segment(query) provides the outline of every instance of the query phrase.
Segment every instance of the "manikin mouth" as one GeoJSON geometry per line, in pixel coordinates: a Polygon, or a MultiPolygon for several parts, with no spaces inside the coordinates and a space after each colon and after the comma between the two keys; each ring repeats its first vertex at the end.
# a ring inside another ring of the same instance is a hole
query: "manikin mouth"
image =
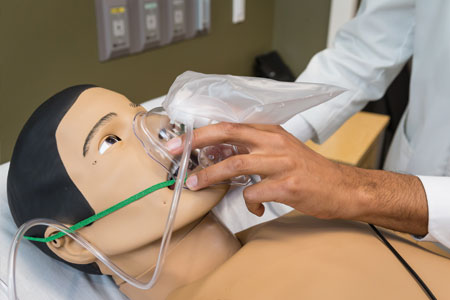
{"type": "MultiPolygon", "coordinates": [[[[188,171],[192,171],[198,167],[198,154],[200,150],[196,149],[191,152],[191,154],[190,159],[188,167],[188,171]]],[[[178,173],[179,169],[179,165],[177,165],[172,163],[170,167],[170,172],[167,176],[167,180],[172,180],[172,179],[176,180],[178,173]]],[[[175,184],[172,185],[167,187],[171,190],[174,190],[175,184]]]]}

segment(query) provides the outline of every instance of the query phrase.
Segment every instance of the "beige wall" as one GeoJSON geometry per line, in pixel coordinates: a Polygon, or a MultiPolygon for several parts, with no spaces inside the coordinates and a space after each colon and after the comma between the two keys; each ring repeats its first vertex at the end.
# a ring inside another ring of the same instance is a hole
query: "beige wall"
{"type": "Polygon", "coordinates": [[[236,25],[231,23],[231,0],[212,0],[212,30],[209,35],[135,55],[102,63],[98,63],[94,0],[22,0],[18,1],[3,1],[0,11],[0,163],[10,160],[14,143],[21,128],[35,108],[57,91],[74,84],[91,83],[123,93],[137,103],[166,93],[171,83],[177,75],[188,69],[208,73],[226,73],[250,76],[254,57],[273,48],[278,49],[296,74],[303,69],[311,55],[325,45],[329,6],[329,1],[285,0],[247,0],[246,22],[236,25]]]}
{"type": "Polygon", "coordinates": [[[273,48],[279,52],[285,62],[293,72],[295,76],[299,75],[305,68],[308,62],[313,55],[326,47],[328,23],[331,0],[321,0],[317,1],[305,0],[275,0],[275,12],[273,40],[273,48]]]}

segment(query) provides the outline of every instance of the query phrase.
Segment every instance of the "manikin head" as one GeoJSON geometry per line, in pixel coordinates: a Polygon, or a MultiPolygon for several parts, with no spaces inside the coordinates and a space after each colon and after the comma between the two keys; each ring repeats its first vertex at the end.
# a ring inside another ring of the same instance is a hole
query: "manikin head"
{"type": "MultiPolygon", "coordinates": [[[[119,202],[157,183],[167,180],[167,173],[156,162],[149,158],[133,131],[132,122],[137,112],[144,110],[116,92],[89,85],[70,87],[54,96],[36,110],[22,130],[15,147],[8,177],[8,196],[11,212],[18,226],[31,219],[44,217],[57,220],[70,226],[119,202]]],[[[78,231],[85,238],[110,257],[123,257],[158,241],[162,236],[173,193],[172,189],[164,188],[149,195],[78,231]]],[[[199,219],[218,203],[226,191],[225,185],[196,192],[183,190],[180,200],[174,230],[182,228],[199,219]]],[[[44,252],[85,272],[101,274],[94,256],[66,236],[48,244],[34,243],[44,252]]],[[[54,229],[41,227],[26,233],[31,236],[47,237],[55,233],[54,229]]]]}

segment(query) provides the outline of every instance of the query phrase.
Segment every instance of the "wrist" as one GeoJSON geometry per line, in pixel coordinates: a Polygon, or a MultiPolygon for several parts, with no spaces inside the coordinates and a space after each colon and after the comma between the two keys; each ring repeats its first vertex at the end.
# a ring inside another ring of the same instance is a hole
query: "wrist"
{"type": "Polygon", "coordinates": [[[395,173],[379,170],[371,170],[345,166],[348,177],[348,200],[345,205],[347,213],[345,218],[369,223],[400,231],[418,235],[426,235],[428,226],[428,208],[426,196],[424,189],[419,178],[415,176],[395,173]]]}
{"type": "Polygon", "coordinates": [[[410,175],[414,184],[413,185],[413,194],[416,195],[416,203],[417,209],[416,220],[417,228],[411,233],[417,236],[425,237],[428,233],[429,214],[428,201],[425,189],[423,184],[419,177],[410,175]]]}
{"type": "Polygon", "coordinates": [[[355,167],[333,162],[335,172],[332,172],[330,178],[334,178],[329,183],[330,194],[329,195],[331,201],[330,205],[336,207],[329,218],[336,219],[359,220],[359,218],[367,213],[367,206],[373,198],[373,193],[368,189],[363,186],[364,184],[362,179],[364,170],[355,167]]]}
{"type": "Polygon", "coordinates": [[[344,205],[342,219],[359,220],[364,220],[364,218],[373,212],[373,208],[371,208],[376,199],[377,187],[378,186],[371,175],[369,170],[344,165],[340,165],[342,172],[342,177],[345,182],[343,185],[344,187],[342,195],[344,197],[343,201],[344,205]]]}

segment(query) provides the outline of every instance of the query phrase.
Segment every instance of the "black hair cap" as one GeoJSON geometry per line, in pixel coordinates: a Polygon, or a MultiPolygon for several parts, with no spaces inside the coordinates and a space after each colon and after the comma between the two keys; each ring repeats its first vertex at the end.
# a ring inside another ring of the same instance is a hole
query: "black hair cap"
{"type": "MultiPolygon", "coordinates": [[[[15,145],[8,173],[7,186],[8,201],[11,213],[15,222],[18,227],[29,220],[37,218],[44,218],[53,219],[66,224],[74,224],[95,214],[92,208],[68,175],[58,152],[55,133],[62,119],[78,98],[82,92],[96,86],[90,85],[78,85],[66,89],[53,96],[41,105],[31,116],[22,130],[15,145]]],[[[32,242],[44,253],[77,269],[90,274],[101,274],[97,264],[74,264],[66,262],[53,253],[48,247],[46,243],[32,242]]],[[[36,226],[27,232],[27,236],[44,237],[46,226],[36,226]]]]}

